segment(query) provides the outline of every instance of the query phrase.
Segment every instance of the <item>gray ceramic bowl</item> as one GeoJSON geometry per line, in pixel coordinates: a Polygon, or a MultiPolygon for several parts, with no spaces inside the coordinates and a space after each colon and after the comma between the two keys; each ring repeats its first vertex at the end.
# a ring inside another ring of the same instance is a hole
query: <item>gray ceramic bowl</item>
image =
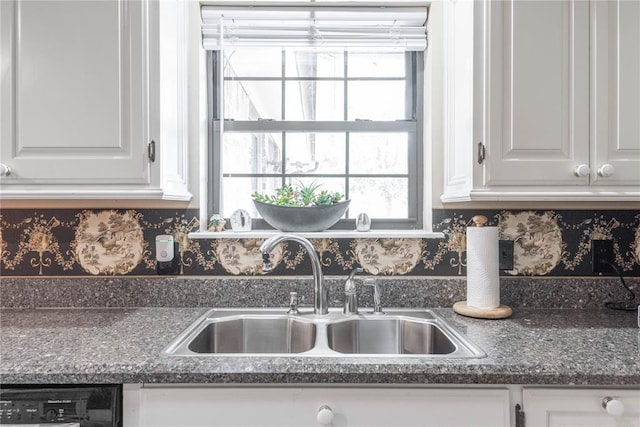
{"type": "Polygon", "coordinates": [[[253,200],[257,210],[267,223],[280,231],[303,232],[309,232],[322,231],[334,225],[344,214],[349,205],[350,200],[348,200],[329,205],[302,207],[294,207],[280,206],[261,202],[253,200]]]}

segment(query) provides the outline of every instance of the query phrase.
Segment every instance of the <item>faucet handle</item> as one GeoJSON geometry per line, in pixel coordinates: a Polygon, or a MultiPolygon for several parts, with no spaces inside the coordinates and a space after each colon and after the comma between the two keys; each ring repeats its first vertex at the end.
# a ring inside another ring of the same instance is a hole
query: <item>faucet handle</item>
{"type": "Polygon", "coordinates": [[[352,270],[346,282],[345,283],[345,293],[355,293],[356,291],[355,279],[355,275],[364,271],[364,269],[360,267],[359,267],[352,270]]]}
{"type": "Polygon", "coordinates": [[[382,310],[381,298],[379,285],[375,279],[370,278],[364,280],[363,285],[366,286],[371,286],[373,289],[374,307],[373,314],[384,314],[382,310]]]}
{"type": "Polygon", "coordinates": [[[299,301],[297,292],[293,291],[289,293],[290,296],[289,309],[286,314],[299,314],[298,305],[299,301]]]}
{"type": "Polygon", "coordinates": [[[365,270],[359,267],[352,270],[348,278],[345,283],[344,292],[344,301],[343,314],[357,314],[358,312],[357,293],[355,280],[355,276],[357,273],[361,273],[365,270]]]}

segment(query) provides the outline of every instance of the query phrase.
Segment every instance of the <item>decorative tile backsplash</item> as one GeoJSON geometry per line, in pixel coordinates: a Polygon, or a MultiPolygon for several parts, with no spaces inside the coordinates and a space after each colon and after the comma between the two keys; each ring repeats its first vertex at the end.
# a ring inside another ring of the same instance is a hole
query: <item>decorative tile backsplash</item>
{"type": "MultiPolygon", "coordinates": [[[[262,275],[262,258],[258,248],[263,241],[257,239],[189,240],[186,234],[199,228],[198,210],[140,209],[119,210],[113,209],[46,209],[42,210],[7,209],[0,211],[0,276],[28,276],[155,275],[155,235],[172,234],[178,242],[181,262],[180,275],[262,275]]],[[[501,239],[514,241],[514,270],[501,272],[506,276],[591,276],[590,239],[613,239],[617,264],[627,276],[640,276],[640,212],[636,210],[552,210],[548,211],[484,210],[433,210],[433,230],[445,233],[445,239],[313,239],[312,243],[320,256],[325,274],[342,274],[358,266],[375,275],[448,276],[464,276],[466,272],[466,245],[465,230],[474,215],[483,214],[490,220],[487,225],[498,226],[501,239]]],[[[273,252],[275,271],[270,275],[297,275],[310,273],[311,267],[303,249],[295,243],[286,242],[273,252]]]]}

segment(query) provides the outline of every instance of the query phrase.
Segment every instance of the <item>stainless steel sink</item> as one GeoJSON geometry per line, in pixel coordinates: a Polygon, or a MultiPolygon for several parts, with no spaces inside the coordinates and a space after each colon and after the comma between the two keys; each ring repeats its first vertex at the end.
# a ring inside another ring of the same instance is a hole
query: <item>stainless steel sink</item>
{"type": "Polygon", "coordinates": [[[213,309],[199,319],[173,341],[163,352],[176,355],[211,354],[279,354],[300,353],[308,351],[314,347],[316,338],[316,326],[311,320],[298,316],[251,310],[233,311],[221,311],[213,309]]]}
{"type": "Polygon", "coordinates": [[[244,316],[227,320],[220,320],[209,323],[188,343],[188,349],[197,353],[299,353],[310,350],[315,345],[315,325],[309,321],[286,317],[250,316],[244,316]]]}
{"type": "Polygon", "coordinates": [[[375,354],[418,354],[422,355],[445,354],[450,354],[456,351],[456,345],[435,323],[424,320],[413,320],[406,318],[382,316],[377,316],[372,318],[361,318],[336,322],[328,325],[327,330],[329,348],[340,353],[375,354]]]}
{"type": "Polygon", "coordinates": [[[384,357],[473,358],[484,357],[485,353],[433,312],[425,309],[385,309],[385,314],[370,314],[344,315],[341,310],[331,310],[325,315],[304,314],[292,315],[285,314],[285,308],[273,309],[212,309],[198,319],[163,350],[164,354],[178,356],[266,356],[327,357],[384,357]]]}

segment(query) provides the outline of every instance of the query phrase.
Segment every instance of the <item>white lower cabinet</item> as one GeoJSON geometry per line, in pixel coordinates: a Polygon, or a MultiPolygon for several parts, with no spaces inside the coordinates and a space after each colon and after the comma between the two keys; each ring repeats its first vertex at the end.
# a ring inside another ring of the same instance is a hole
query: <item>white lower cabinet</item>
{"type": "Polygon", "coordinates": [[[124,427],[299,427],[314,426],[351,427],[558,427],[640,427],[640,387],[615,388],[529,387],[520,385],[472,386],[389,387],[347,386],[340,387],[250,386],[162,385],[124,385],[124,427]],[[516,404],[521,408],[520,416],[516,415],[516,404]]]}
{"type": "Polygon", "coordinates": [[[294,387],[145,387],[125,387],[124,422],[125,427],[189,427],[238,426],[255,427],[259,426],[298,427],[312,426],[387,427],[419,426],[448,427],[467,426],[482,427],[510,427],[510,416],[509,391],[505,388],[470,389],[458,388],[434,388],[294,387]]]}
{"type": "Polygon", "coordinates": [[[587,389],[525,388],[523,392],[523,402],[525,427],[640,427],[640,389],[631,390],[619,389],[587,389]],[[605,407],[602,401],[610,403],[605,407]]]}

